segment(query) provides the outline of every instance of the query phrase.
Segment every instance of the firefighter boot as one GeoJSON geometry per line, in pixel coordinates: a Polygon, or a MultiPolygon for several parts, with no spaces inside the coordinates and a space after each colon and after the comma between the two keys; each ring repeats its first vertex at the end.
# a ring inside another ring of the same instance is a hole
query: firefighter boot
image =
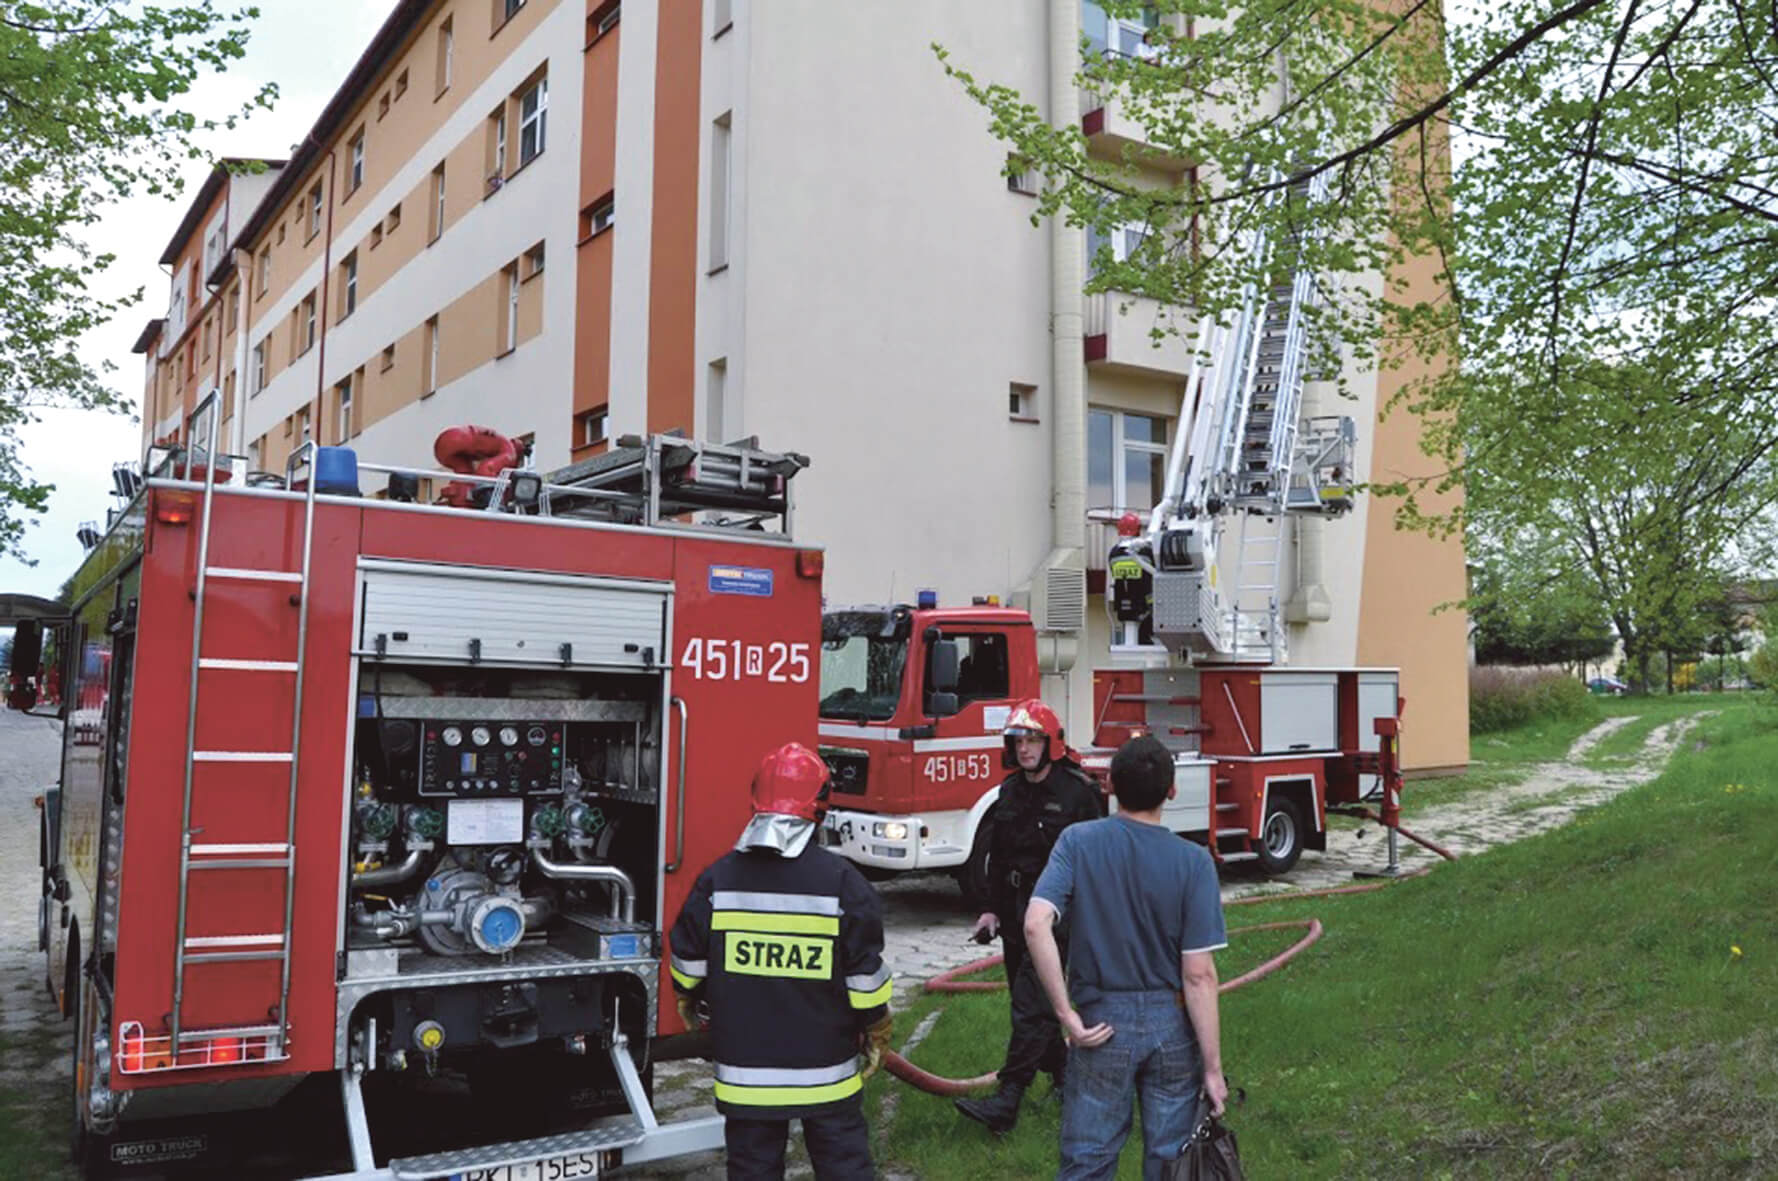
{"type": "Polygon", "coordinates": [[[1020,1105],[1026,1089],[1025,1085],[1002,1081],[993,1095],[982,1099],[961,1098],[954,1100],[954,1105],[961,1114],[984,1125],[997,1136],[1004,1136],[1013,1130],[1017,1123],[1020,1105]]]}

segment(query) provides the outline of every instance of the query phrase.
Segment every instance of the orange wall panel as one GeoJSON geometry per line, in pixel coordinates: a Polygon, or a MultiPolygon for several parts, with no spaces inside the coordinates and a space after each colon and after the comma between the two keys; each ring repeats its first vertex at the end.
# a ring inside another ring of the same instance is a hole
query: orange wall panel
{"type": "Polygon", "coordinates": [[[700,61],[702,38],[702,6],[699,0],[661,0],[655,86],[653,212],[650,271],[647,428],[651,432],[693,428],[694,405],[697,239],[700,150],[700,61]]]}

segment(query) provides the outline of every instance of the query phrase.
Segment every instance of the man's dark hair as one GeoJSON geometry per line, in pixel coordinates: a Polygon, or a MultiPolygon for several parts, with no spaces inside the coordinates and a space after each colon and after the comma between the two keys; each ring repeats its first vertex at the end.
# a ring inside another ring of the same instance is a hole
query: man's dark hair
{"type": "Polygon", "coordinates": [[[1171,753],[1156,737],[1145,735],[1130,739],[1119,748],[1111,761],[1110,772],[1112,786],[1121,809],[1132,811],[1150,811],[1161,804],[1174,784],[1174,761],[1171,753]]]}

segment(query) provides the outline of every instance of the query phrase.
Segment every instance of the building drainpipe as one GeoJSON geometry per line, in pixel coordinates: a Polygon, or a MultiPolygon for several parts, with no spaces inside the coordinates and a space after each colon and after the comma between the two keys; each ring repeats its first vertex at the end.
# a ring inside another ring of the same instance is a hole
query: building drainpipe
{"type": "Polygon", "coordinates": [[[231,454],[246,456],[245,406],[249,395],[246,367],[248,354],[249,309],[252,257],[249,252],[237,248],[234,252],[234,265],[235,281],[240,293],[237,301],[236,328],[237,342],[235,347],[236,403],[231,441],[231,454]]]}
{"type": "Polygon", "coordinates": [[[330,307],[331,255],[334,227],[336,149],[329,149],[325,195],[326,213],[324,226],[323,270],[318,296],[317,317],[319,325],[316,386],[310,417],[312,439],[319,445],[323,435],[324,419],[325,361],[330,307]]]}
{"type": "MultiPolygon", "coordinates": [[[[1039,659],[1045,673],[1064,675],[1075,666],[1080,646],[1080,631],[1044,631],[1053,570],[1078,571],[1084,597],[1086,522],[1086,411],[1083,332],[1084,239],[1081,232],[1058,215],[1050,219],[1051,286],[1050,311],[1051,338],[1052,548],[1033,578],[1033,602],[1041,595],[1046,609],[1039,613],[1039,659]]],[[[1048,0],[1048,103],[1052,124],[1061,128],[1077,124],[1079,101],[1076,88],[1080,39],[1079,0],[1048,0]]],[[[1063,693],[1069,695],[1068,678],[1063,677],[1063,693]]]]}

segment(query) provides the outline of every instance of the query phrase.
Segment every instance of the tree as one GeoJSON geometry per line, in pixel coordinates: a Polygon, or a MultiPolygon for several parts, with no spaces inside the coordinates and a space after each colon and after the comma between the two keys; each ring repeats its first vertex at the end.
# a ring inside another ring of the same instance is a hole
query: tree
{"type": "MultiPolygon", "coordinates": [[[[1088,0],[1085,11],[1141,23],[1145,8],[1183,19],[1183,30],[1161,20],[1134,54],[1090,53],[1080,82],[1142,128],[1142,145],[1098,156],[1072,116],[1053,126],[1034,104],[939,53],[1021,162],[1046,178],[1038,212],[1102,229],[1132,224],[1147,230],[1124,261],[1101,249],[1092,285],[1222,314],[1299,260],[1318,276],[1324,297],[1313,326],[1323,342],[1380,365],[1462,353],[1463,367],[1435,366],[1402,397],[1428,423],[1428,447],[1447,461],[1438,487],[1453,487],[1479,467],[1514,480],[1521,527],[1569,510],[1568,459],[1613,445],[1596,431],[1599,414],[1571,415],[1576,371],[1604,361],[1659,378],[1638,405],[1641,440],[1722,432],[1710,478],[1687,490],[1691,504],[1729,496],[1766,477],[1778,434],[1778,354],[1768,304],[1778,284],[1777,0],[1511,0],[1465,7],[1466,20],[1447,26],[1435,0],[1260,0],[1232,10],[1221,0],[1088,0]],[[1438,258],[1444,296],[1424,301],[1377,278],[1411,255],[1438,258]],[[1254,228],[1296,244],[1282,259],[1245,249],[1254,228]],[[1333,200],[1307,202],[1300,187],[1317,176],[1329,182],[1333,200]],[[1167,161],[1191,161],[1183,183],[1157,181],[1167,161]],[[1449,170],[1447,145],[1458,138],[1462,167],[1449,170]]],[[[1397,485],[1403,519],[1429,529],[1460,527],[1463,516],[1423,517],[1414,485],[1397,485]]],[[[1594,546],[1575,557],[1596,566],[1610,546],[1594,546]]],[[[1666,513],[1640,503],[1634,516],[1666,513]]]]}
{"type": "MultiPolygon", "coordinates": [[[[91,286],[113,257],[90,250],[82,238],[110,201],[140,192],[171,195],[180,191],[180,165],[202,156],[193,135],[233,123],[240,112],[219,119],[203,117],[179,105],[201,73],[222,70],[243,54],[255,7],[219,12],[211,0],[185,5],[122,4],[114,0],[0,0],[0,137],[8,147],[0,164],[0,552],[26,560],[21,546],[29,516],[44,510],[52,486],[34,480],[19,452],[19,429],[52,405],[125,413],[131,403],[106,383],[107,366],[97,368],[80,358],[76,344],[85,333],[141,299],[141,290],[119,299],[101,298],[91,286]]],[[[277,92],[268,85],[243,110],[268,105],[277,92]]]]}
{"type": "Polygon", "coordinates": [[[1475,631],[1476,660],[1482,664],[1545,665],[1551,664],[1580,665],[1610,656],[1617,641],[1596,586],[1574,567],[1564,546],[1549,539],[1527,534],[1511,546],[1471,542],[1470,555],[1483,563],[1468,606],[1475,631]]]}

